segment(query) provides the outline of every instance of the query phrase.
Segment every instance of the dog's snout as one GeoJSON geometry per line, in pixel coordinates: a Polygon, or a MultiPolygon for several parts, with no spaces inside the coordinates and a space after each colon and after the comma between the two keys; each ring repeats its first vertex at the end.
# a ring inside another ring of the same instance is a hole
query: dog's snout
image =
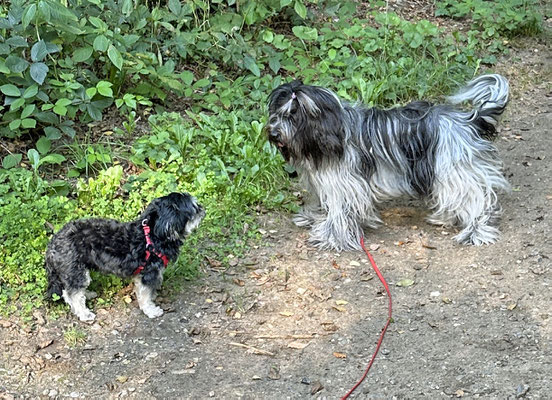
{"type": "Polygon", "coordinates": [[[270,128],[269,133],[270,138],[274,139],[278,139],[280,136],[279,131],[275,129],[271,129],[270,128]]]}

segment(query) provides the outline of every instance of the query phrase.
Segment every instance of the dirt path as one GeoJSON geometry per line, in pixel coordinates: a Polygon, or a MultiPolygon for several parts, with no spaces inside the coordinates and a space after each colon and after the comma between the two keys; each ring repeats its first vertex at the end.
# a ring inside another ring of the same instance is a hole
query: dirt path
{"type": "MultiPolygon", "coordinates": [[[[263,245],[225,271],[212,265],[204,279],[162,304],[168,313],[153,322],[139,312],[134,301],[128,305],[120,299],[112,309],[100,310],[95,325],[83,325],[70,316],[47,322],[39,311],[31,324],[24,327],[13,321],[0,319],[0,399],[23,398],[62,398],[209,399],[333,399],[341,397],[360,377],[370,357],[386,317],[387,299],[379,282],[361,253],[320,252],[305,245],[306,232],[291,225],[289,215],[262,215],[263,245]],[[67,346],[63,332],[73,328],[86,333],[86,342],[73,348],[67,346]]],[[[513,99],[504,120],[498,144],[514,191],[501,197],[504,210],[502,241],[487,247],[463,247],[450,240],[454,232],[425,224],[425,211],[414,203],[392,204],[383,211],[385,226],[367,235],[380,268],[392,286],[395,316],[373,369],[353,397],[362,399],[521,398],[543,399],[552,397],[552,298],[550,209],[552,204],[551,131],[552,122],[551,57],[548,48],[536,45],[537,53],[532,48],[511,58],[501,69],[511,80],[513,99]]]]}

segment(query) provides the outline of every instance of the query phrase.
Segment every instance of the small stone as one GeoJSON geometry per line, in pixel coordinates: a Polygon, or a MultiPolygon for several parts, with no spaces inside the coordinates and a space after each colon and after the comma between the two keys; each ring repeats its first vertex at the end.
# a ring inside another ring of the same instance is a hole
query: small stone
{"type": "Polygon", "coordinates": [[[433,291],[430,293],[430,297],[438,297],[440,296],[440,292],[438,291],[433,291]]]}
{"type": "Polygon", "coordinates": [[[208,397],[214,397],[215,396],[215,392],[214,391],[210,391],[208,395],[210,396],[208,397]]]}
{"type": "Polygon", "coordinates": [[[361,264],[357,261],[354,260],[350,261],[349,265],[355,267],[359,267],[360,265],[361,264]]]}
{"type": "Polygon", "coordinates": [[[303,377],[301,381],[302,384],[309,385],[311,384],[311,380],[307,377],[303,377]]]}
{"type": "Polygon", "coordinates": [[[516,398],[520,398],[525,397],[525,396],[528,392],[530,390],[530,386],[525,384],[521,384],[517,387],[516,392],[516,398]]]}
{"type": "Polygon", "coordinates": [[[311,390],[311,394],[313,395],[322,390],[323,389],[324,389],[323,385],[318,381],[314,381],[311,390]]]}

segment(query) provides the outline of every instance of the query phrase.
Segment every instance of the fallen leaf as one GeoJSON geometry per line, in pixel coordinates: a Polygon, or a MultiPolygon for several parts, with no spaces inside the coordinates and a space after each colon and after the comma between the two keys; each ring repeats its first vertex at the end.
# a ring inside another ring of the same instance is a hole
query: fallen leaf
{"type": "Polygon", "coordinates": [[[455,393],[456,397],[463,397],[465,393],[464,392],[463,390],[457,390],[455,393]]]}
{"type": "Polygon", "coordinates": [[[118,382],[123,383],[127,382],[128,381],[128,377],[126,376],[118,376],[116,379],[118,382]]]}
{"type": "Polygon", "coordinates": [[[130,296],[126,295],[127,296],[123,296],[123,301],[128,304],[130,304],[132,302],[132,298],[130,296]]]}
{"type": "Polygon", "coordinates": [[[360,265],[361,264],[357,261],[354,261],[354,260],[349,263],[350,266],[359,267],[360,265]]]}
{"type": "Polygon", "coordinates": [[[221,267],[222,265],[223,264],[219,261],[210,257],[206,257],[206,258],[208,262],[211,267],[216,269],[221,267]]]}
{"type": "Polygon", "coordinates": [[[380,245],[378,244],[370,244],[369,248],[371,251],[375,251],[379,249],[380,247],[380,245]]]}
{"type": "Polygon", "coordinates": [[[304,343],[296,341],[292,342],[291,341],[288,345],[288,348],[298,349],[301,350],[308,346],[310,344],[308,343],[304,343]]]}
{"type": "Polygon", "coordinates": [[[286,317],[290,317],[293,316],[293,313],[289,311],[281,311],[283,312],[279,312],[279,314],[286,317]]]}
{"type": "Polygon", "coordinates": [[[348,304],[348,301],[344,300],[336,300],[335,303],[336,301],[336,305],[341,306],[339,305],[344,305],[348,304]]]}
{"type": "Polygon", "coordinates": [[[40,342],[37,347],[37,350],[40,350],[45,348],[49,346],[54,343],[54,340],[52,339],[47,339],[47,340],[40,342]]]}
{"type": "Polygon", "coordinates": [[[517,303],[512,303],[508,305],[507,308],[507,309],[511,311],[517,307],[517,303]]]}
{"type": "Polygon", "coordinates": [[[244,286],[245,284],[246,283],[242,280],[235,278],[234,277],[233,282],[236,284],[240,286],[244,286]]]}
{"type": "Polygon", "coordinates": [[[335,352],[333,354],[336,358],[343,359],[347,358],[347,355],[343,353],[335,352]]]}
{"type": "Polygon", "coordinates": [[[333,308],[340,312],[346,312],[346,309],[344,307],[338,306],[332,306],[332,308],[333,308]]]}
{"type": "Polygon", "coordinates": [[[406,287],[410,286],[414,284],[414,281],[410,279],[403,279],[396,283],[396,285],[402,287],[406,287]]]}

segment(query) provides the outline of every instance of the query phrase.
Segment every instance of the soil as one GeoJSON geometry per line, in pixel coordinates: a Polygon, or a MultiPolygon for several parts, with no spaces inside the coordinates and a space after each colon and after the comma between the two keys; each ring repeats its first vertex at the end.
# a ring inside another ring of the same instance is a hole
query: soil
{"type": "MultiPolygon", "coordinates": [[[[0,399],[26,398],[237,399],[333,399],[342,397],[360,378],[372,354],[387,316],[387,295],[362,252],[322,252],[307,245],[307,232],[293,225],[288,214],[259,215],[263,245],[254,246],[245,258],[232,258],[228,269],[213,260],[206,264],[203,277],[170,298],[157,299],[167,313],[152,321],[138,310],[135,299],[124,291],[111,308],[98,309],[96,322],[87,326],[68,313],[56,320],[46,319],[44,310],[36,310],[30,323],[0,318],[0,399]],[[70,332],[81,332],[85,337],[78,344],[70,346],[70,332]]],[[[502,61],[498,70],[509,78],[512,88],[512,100],[502,122],[498,144],[513,191],[500,197],[504,210],[501,241],[491,246],[465,247],[450,240],[455,231],[429,225],[424,220],[426,212],[416,201],[385,204],[382,212],[385,224],[380,229],[367,232],[367,244],[391,287],[393,299],[393,319],[373,368],[351,398],[373,399],[510,398],[544,399],[552,397],[552,291],[550,210],[552,203],[551,133],[552,120],[551,53],[545,42],[532,41],[502,61]]]]}

